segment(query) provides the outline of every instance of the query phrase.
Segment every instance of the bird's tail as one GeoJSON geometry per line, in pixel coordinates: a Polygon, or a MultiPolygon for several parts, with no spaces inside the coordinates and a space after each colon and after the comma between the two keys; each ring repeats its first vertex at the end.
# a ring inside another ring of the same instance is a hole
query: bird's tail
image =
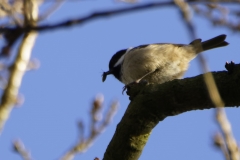
{"type": "Polygon", "coordinates": [[[209,40],[202,42],[202,47],[204,51],[207,50],[215,48],[227,46],[229,43],[225,41],[226,37],[227,36],[223,34],[221,35],[220,35],[209,40]]]}
{"type": "Polygon", "coordinates": [[[202,51],[210,50],[211,49],[221,47],[227,46],[229,43],[225,41],[226,37],[227,36],[223,34],[218,36],[203,42],[202,43],[201,40],[202,39],[197,39],[191,42],[190,44],[192,44],[195,46],[197,45],[198,47],[197,43],[198,45],[200,41],[201,43],[201,47],[202,45],[202,51]]]}

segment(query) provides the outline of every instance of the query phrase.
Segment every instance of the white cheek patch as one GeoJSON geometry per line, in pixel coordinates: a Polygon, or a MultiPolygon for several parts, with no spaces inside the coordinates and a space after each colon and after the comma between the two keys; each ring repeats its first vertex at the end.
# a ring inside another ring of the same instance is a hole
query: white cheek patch
{"type": "Polygon", "coordinates": [[[114,67],[115,67],[122,63],[124,59],[124,57],[126,53],[124,54],[123,54],[119,60],[115,63],[114,67]]]}
{"type": "Polygon", "coordinates": [[[115,67],[122,63],[126,54],[133,48],[131,47],[132,48],[128,48],[125,54],[123,54],[119,60],[115,63],[114,67],[115,67]]]}

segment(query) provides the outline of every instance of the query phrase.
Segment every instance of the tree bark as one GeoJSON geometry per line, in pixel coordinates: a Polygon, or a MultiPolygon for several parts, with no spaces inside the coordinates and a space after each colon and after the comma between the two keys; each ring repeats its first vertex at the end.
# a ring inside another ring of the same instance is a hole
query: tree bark
{"type": "MultiPolygon", "coordinates": [[[[179,80],[175,80],[161,84],[153,84],[142,87],[140,84],[133,87],[128,91],[131,101],[121,121],[117,126],[115,133],[104,154],[104,160],[137,160],[140,156],[153,128],[157,125],[159,121],[163,121],[167,116],[174,116],[188,111],[208,109],[215,108],[210,98],[202,75],[197,75],[199,76],[179,80]]],[[[232,107],[240,105],[240,64],[234,66],[234,71],[230,74],[226,71],[212,72],[213,75],[220,94],[225,104],[225,107],[232,107]]]]}

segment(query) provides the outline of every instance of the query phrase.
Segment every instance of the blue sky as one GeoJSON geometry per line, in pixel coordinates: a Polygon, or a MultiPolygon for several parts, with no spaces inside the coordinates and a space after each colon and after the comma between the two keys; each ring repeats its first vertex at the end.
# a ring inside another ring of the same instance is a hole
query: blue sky
{"type": "MultiPolygon", "coordinates": [[[[91,148],[85,153],[77,156],[76,159],[92,160],[96,157],[102,158],[106,148],[114,133],[116,126],[121,119],[129,103],[127,95],[121,93],[123,85],[110,75],[103,84],[101,80],[102,72],[108,70],[108,64],[111,57],[118,50],[143,44],[168,42],[173,43],[187,43],[192,42],[177,9],[170,7],[157,8],[98,19],[78,26],[40,33],[33,50],[32,57],[40,60],[41,64],[39,70],[27,72],[24,77],[20,93],[24,95],[25,101],[21,107],[13,110],[0,138],[0,159],[20,160],[20,156],[12,152],[12,141],[19,138],[23,141],[35,160],[50,160],[59,158],[76,142],[78,133],[76,122],[80,120],[84,120],[87,135],[91,102],[97,94],[102,93],[104,97],[106,109],[114,99],[119,101],[120,107],[112,122],[107,128],[96,140],[91,148]]],[[[208,159],[224,159],[222,153],[213,146],[213,136],[219,130],[214,118],[214,110],[206,110],[202,111],[193,111],[167,118],[156,126],[139,160],[152,159],[193,159],[197,160],[208,159]]],[[[221,34],[228,34],[227,40],[231,45],[203,53],[211,71],[220,71],[225,70],[224,65],[226,61],[239,61],[239,35],[226,29],[214,27],[207,21],[197,16],[193,15],[198,37],[205,40],[221,34]]],[[[131,6],[133,4],[124,4],[107,0],[101,1],[86,0],[67,2],[43,23],[52,23],[89,14],[95,11],[131,6]]],[[[232,124],[235,137],[240,140],[239,116],[240,111],[236,108],[226,109],[228,117],[232,124]]],[[[195,58],[184,77],[191,77],[202,73],[197,60],[195,58]]]]}

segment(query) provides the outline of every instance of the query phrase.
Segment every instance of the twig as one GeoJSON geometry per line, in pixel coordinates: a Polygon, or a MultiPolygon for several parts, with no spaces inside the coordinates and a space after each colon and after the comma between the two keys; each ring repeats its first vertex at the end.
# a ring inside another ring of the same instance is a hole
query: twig
{"type": "Polygon", "coordinates": [[[201,55],[202,56],[198,56],[198,59],[201,65],[201,67],[203,71],[208,73],[204,74],[204,79],[206,83],[207,89],[208,87],[208,92],[210,97],[213,102],[213,104],[217,107],[222,107],[224,106],[224,102],[222,100],[217,87],[214,79],[212,74],[211,73],[211,72],[208,72],[208,70],[208,68],[205,60],[203,56],[201,55]]]}
{"type": "Polygon", "coordinates": [[[0,0],[0,3],[1,11],[5,13],[2,13],[2,15],[0,15],[0,17],[4,17],[6,16],[11,17],[13,21],[16,24],[14,25],[21,26],[22,22],[16,15],[17,14],[21,13],[22,11],[22,5],[23,7],[22,1],[14,1],[14,4],[10,5],[7,1],[8,0],[0,0]]]}
{"type": "Polygon", "coordinates": [[[183,21],[184,21],[187,28],[188,29],[191,40],[197,39],[196,38],[196,32],[193,24],[191,20],[191,16],[189,4],[186,2],[182,0],[174,0],[174,1],[179,8],[180,9],[183,21]]]}
{"type": "Polygon", "coordinates": [[[220,133],[219,133],[215,135],[214,138],[214,143],[217,148],[221,149],[222,153],[224,154],[225,160],[231,160],[229,154],[228,150],[226,146],[226,144],[224,140],[224,139],[220,133]]]}
{"type": "Polygon", "coordinates": [[[239,14],[238,10],[236,11],[235,11],[232,9],[228,8],[224,6],[222,6],[216,3],[211,3],[213,4],[205,4],[205,9],[202,9],[204,8],[197,5],[192,5],[193,10],[199,15],[202,16],[207,19],[215,26],[219,26],[226,27],[233,31],[239,31],[240,29],[240,25],[239,21],[234,21],[236,22],[231,21],[231,18],[227,17],[231,15],[237,18],[239,17],[238,13],[239,14]],[[216,14],[217,13],[220,15],[216,16],[216,14]]]}
{"type": "Polygon", "coordinates": [[[191,17],[190,12],[190,8],[188,3],[187,3],[183,0],[174,0],[175,4],[178,6],[181,11],[183,16],[186,21],[190,21],[191,17]]]}
{"type": "MultiPolygon", "coordinates": [[[[8,118],[13,107],[16,103],[17,98],[19,89],[22,81],[23,76],[27,68],[34,43],[37,36],[37,32],[35,31],[29,31],[24,34],[23,39],[20,46],[18,50],[17,56],[13,65],[11,68],[8,83],[1,98],[0,109],[0,132],[1,132],[3,128],[5,123],[8,118]]],[[[25,26],[29,25],[31,26],[35,26],[38,14],[38,7],[35,0],[25,0],[24,3],[24,8],[25,26]]]]}
{"type": "Polygon", "coordinates": [[[227,117],[224,110],[221,108],[216,108],[216,118],[219,125],[223,133],[226,144],[227,150],[229,152],[229,156],[231,160],[239,160],[240,158],[239,148],[238,147],[236,141],[234,137],[231,129],[231,125],[227,118],[227,117]]]}
{"type": "Polygon", "coordinates": [[[24,146],[23,142],[19,140],[17,140],[13,142],[13,147],[15,152],[19,154],[24,160],[32,160],[31,156],[29,152],[29,150],[28,152],[24,146]]]}
{"type": "Polygon", "coordinates": [[[42,14],[40,15],[38,19],[39,21],[43,20],[47,18],[52,14],[59,8],[61,7],[61,5],[67,0],[57,0],[59,1],[55,1],[55,3],[50,7],[42,14]]]}
{"type": "Polygon", "coordinates": [[[101,121],[102,114],[100,111],[103,106],[102,107],[103,101],[103,96],[98,96],[93,102],[93,103],[90,115],[91,119],[90,130],[89,136],[85,138],[84,135],[84,127],[82,122],[80,122],[78,123],[79,131],[79,139],[78,143],[71,148],[61,159],[64,160],[73,160],[76,155],[76,154],[85,152],[92,144],[93,142],[99,134],[103,132],[103,131],[111,121],[111,120],[115,113],[117,109],[118,104],[115,102],[113,102],[108,110],[106,115],[104,119],[102,120],[101,121]],[[100,122],[100,125],[97,124],[100,122]]]}

